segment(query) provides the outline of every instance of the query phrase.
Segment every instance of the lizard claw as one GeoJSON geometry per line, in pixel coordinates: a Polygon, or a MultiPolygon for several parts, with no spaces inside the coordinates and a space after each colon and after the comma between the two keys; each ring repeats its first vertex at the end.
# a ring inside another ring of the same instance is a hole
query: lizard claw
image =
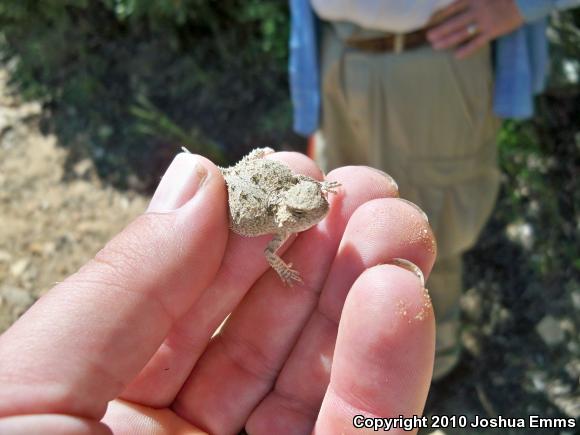
{"type": "Polygon", "coordinates": [[[292,287],[294,283],[303,284],[303,281],[300,275],[297,271],[290,268],[292,264],[289,264],[287,268],[280,272],[279,273],[280,278],[286,286],[292,287]]]}

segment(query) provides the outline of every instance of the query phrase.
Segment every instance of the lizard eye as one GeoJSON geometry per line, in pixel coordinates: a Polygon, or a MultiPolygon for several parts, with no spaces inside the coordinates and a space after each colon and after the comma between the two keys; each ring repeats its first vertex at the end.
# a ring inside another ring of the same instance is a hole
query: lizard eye
{"type": "Polygon", "coordinates": [[[297,210],[295,209],[291,211],[292,215],[294,215],[296,217],[300,217],[304,215],[304,211],[300,210],[297,210]]]}

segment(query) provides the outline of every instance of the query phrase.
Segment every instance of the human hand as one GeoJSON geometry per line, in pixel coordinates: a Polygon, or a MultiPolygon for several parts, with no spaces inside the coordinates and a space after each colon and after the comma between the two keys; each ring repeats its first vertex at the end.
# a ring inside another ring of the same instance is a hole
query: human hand
{"type": "Polygon", "coordinates": [[[524,22],[517,6],[515,0],[457,0],[436,13],[432,19],[435,24],[434,28],[428,32],[428,38],[435,50],[455,49],[455,55],[459,58],[464,58],[475,52],[490,41],[498,37],[511,32],[521,26],[524,22]]]}
{"type": "MultiPolygon", "coordinates": [[[[147,210],[76,273],[41,297],[0,339],[0,434],[75,434],[196,433],[194,426],[216,434],[235,433],[245,426],[249,433],[310,433],[314,425],[318,433],[361,432],[352,426],[353,415],[408,417],[422,412],[430,381],[434,351],[434,319],[430,303],[417,274],[394,264],[394,258],[405,258],[428,274],[435,259],[435,245],[430,227],[420,210],[397,197],[396,185],[385,175],[366,167],[344,167],[331,172],[326,179],[341,182],[340,194],[331,196],[331,209],[324,221],[285,244],[284,259],[291,261],[304,278],[304,285],[286,288],[264,259],[263,251],[270,237],[244,238],[228,232],[225,185],[219,170],[203,157],[183,153],[177,156],[161,182],[147,210]],[[211,337],[230,312],[229,318],[217,336],[211,337]]],[[[270,156],[291,166],[295,171],[321,180],[321,174],[310,159],[297,153],[277,153],[270,156]]]]}

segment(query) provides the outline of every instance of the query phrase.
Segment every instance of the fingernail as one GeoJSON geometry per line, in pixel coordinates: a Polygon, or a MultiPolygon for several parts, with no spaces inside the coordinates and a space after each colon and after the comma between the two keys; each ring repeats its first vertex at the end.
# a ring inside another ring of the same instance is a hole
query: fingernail
{"type": "Polygon", "coordinates": [[[373,167],[370,168],[374,170],[374,171],[380,174],[386,178],[397,192],[398,192],[398,185],[394,179],[390,175],[383,171],[377,168],[373,167]]]}
{"type": "Polygon", "coordinates": [[[395,258],[392,260],[392,264],[403,268],[410,271],[416,275],[420,280],[422,288],[426,287],[425,286],[425,281],[424,276],[420,268],[410,261],[405,259],[399,258],[395,258]]]}
{"type": "Polygon", "coordinates": [[[429,221],[427,214],[418,206],[414,203],[405,199],[401,198],[398,199],[402,201],[403,201],[411,206],[417,210],[422,216],[426,222],[430,222],[429,221]]]}
{"type": "Polygon", "coordinates": [[[180,207],[190,200],[199,190],[207,178],[208,174],[207,170],[199,161],[198,157],[192,154],[181,153],[176,156],[163,176],[150,202],[147,212],[166,212],[174,210],[180,207]]]}

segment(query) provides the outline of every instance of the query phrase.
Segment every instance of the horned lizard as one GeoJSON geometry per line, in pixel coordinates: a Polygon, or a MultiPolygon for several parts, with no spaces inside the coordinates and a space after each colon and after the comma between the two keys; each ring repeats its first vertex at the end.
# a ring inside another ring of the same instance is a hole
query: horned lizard
{"type": "Polygon", "coordinates": [[[275,151],[270,148],[260,148],[252,151],[234,166],[220,169],[227,183],[230,221],[230,227],[234,232],[243,236],[252,237],[268,234],[274,235],[264,252],[266,259],[285,284],[291,286],[294,282],[303,283],[300,273],[292,269],[292,264],[286,263],[275,253],[291,234],[303,231],[313,226],[324,218],[330,208],[326,197],[329,192],[336,193],[334,189],[341,185],[337,182],[321,182],[304,175],[294,174],[291,169],[282,163],[263,157],[275,151]]]}

